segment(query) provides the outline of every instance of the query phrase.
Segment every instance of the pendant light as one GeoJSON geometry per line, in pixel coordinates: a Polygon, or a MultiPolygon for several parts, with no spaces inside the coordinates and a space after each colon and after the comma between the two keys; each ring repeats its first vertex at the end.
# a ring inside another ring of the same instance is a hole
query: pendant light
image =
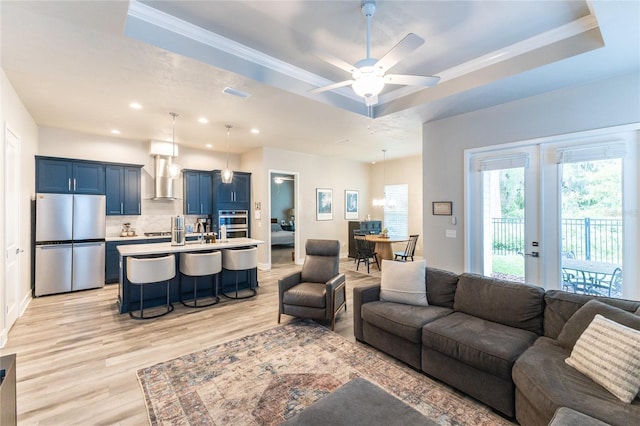
{"type": "Polygon", "coordinates": [[[229,145],[230,129],[233,127],[227,123],[225,126],[227,130],[227,143],[226,152],[227,156],[226,161],[226,167],[221,173],[221,177],[222,183],[228,184],[232,183],[233,177],[233,171],[229,167],[229,145]]]}
{"type": "Polygon", "coordinates": [[[383,186],[385,189],[383,193],[384,195],[382,199],[374,199],[372,204],[376,207],[386,207],[391,209],[395,208],[396,204],[395,200],[387,199],[386,194],[386,149],[383,149],[383,186]]]}
{"type": "Polygon", "coordinates": [[[181,168],[177,163],[174,163],[174,158],[178,156],[176,155],[175,134],[175,121],[178,114],[174,112],[169,113],[172,117],[172,154],[167,164],[168,168],[168,173],[171,178],[177,178],[180,176],[181,168]]]}

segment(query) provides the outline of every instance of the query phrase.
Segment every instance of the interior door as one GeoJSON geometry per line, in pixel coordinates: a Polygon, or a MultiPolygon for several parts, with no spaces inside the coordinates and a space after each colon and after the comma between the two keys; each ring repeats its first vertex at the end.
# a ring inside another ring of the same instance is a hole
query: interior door
{"type": "Polygon", "coordinates": [[[4,215],[4,233],[5,260],[4,269],[5,273],[4,280],[3,309],[4,315],[3,330],[8,331],[17,319],[19,314],[20,296],[20,267],[21,263],[20,254],[24,251],[20,247],[20,147],[20,140],[9,128],[5,126],[4,167],[4,204],[5,208],[4,215]]]}
{"type": "Polygon", "coordinates": [[[540,221],[539,217],[538,164],[538,147],[525,147],[516,149],[508,149],[472,155],[469,162],[470,168],[468,172],[468,197],[467,220],[469,224],[467,262],[469,271],[493,277],[534,284],[540,284],[540,258],[542,251],[542,246],[539,236],[540,221]]]}

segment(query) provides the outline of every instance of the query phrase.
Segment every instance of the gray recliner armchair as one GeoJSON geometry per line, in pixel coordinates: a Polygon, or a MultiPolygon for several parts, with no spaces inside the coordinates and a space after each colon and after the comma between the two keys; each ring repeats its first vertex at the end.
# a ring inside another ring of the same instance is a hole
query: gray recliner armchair
{"type": "Polygon", "coordinates": [[[285,314],[298,317],[320,320],[331,320],[331,330],[334,330],[336,314],[343,306],[346,312],[346,298],[345,275],[339,272],[339,260],[340,242],[335,240],[325,240],[311,239],[306,241],[305,247],[306,255],[302,270],[286,276],[278,281],[279,299],[279,306],[278,323],[280,323],[281,315],[285,314]]]}

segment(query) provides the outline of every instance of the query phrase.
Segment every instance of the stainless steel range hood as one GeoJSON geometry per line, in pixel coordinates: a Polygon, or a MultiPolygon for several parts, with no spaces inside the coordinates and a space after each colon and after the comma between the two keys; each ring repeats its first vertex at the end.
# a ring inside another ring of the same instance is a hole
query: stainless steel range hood
{"type": "Polygon", "coordinates": [[[153,200],[176,200],[174,192],[174,184],[175,178],[171,177],[170,173],[170,169],[173,162],[173,156],[155,155],[154,158],[155,171],[154,194],[153,200]]]}

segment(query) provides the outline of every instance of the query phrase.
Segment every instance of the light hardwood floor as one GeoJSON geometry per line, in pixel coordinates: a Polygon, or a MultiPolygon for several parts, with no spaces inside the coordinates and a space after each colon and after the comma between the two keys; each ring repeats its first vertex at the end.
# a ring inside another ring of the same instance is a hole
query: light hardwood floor
{"type": "MultiPolygon", "coordinates": [[[[33,299],[26,311],[10,331],[8,343],[1,353],[17,353],[17,398],[18,420],[20,425],[40,424],[44,425],[97,424],[148,425],[144,399],[135,374],[138,369],[218,344],[230,340],[277,326],[277,279],[301,267],[291,264],[275,265],[271,271],[259,271],[259,295],[248,300],[233,301],[222,298],[223,302],[212,307],[194,310],[175,303],[175,311],[164,317],[146,321],[137,321],[118,313],[116,308],[117,284],[99,289],[33,299]]],[[[379,273],[369,275],[352,272],[353,260],[344,260],[339,268],[347,274],[348,311],[339,314],[335,331],[353,341],[352,289],[356,286],[379,282],[379,273]]],[[[283,316],[283,323],[293,319],[288,316],[283,316]]]]}

